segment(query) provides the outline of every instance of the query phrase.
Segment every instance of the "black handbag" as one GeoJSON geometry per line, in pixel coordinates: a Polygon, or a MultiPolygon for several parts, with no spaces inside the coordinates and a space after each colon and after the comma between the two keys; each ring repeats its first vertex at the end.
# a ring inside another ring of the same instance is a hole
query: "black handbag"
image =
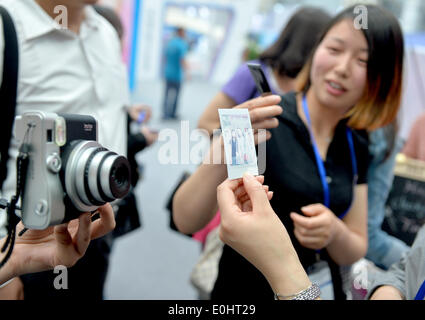
{"type": "MultiPolygon", "coordinates": [[[[185,171],[180,178],[176,186],[171,193],[166,203],[166,209],[168,210],[169,214],[169,225],[171,229],[177,232],[179,232],[174,222],[173,218],[173,214],[172,205],[174,196],[177,191],[182,184],[190,177],[191,173],[185,171]]],[[[192,234],[187,236],[192,237],[192,234]]]]}
{"type": "Polygon", "coordinates": [[[117,238],[121,236],[137,229],[141,227],[141,223],[135,195],[131,189],[127,196],[119,202],[118,206],[118,210],[115,218],[116,222],[116,226],[112,233],[113,238],[117,238]]]}

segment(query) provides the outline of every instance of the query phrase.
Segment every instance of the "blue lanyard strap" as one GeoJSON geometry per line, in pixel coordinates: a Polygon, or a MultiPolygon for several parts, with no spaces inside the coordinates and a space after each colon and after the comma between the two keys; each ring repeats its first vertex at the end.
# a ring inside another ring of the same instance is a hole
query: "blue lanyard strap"
{"type": "MultiPolygon", "coordinates": [[[[312,145],[314,151],[316,163],[318,168],[321,181],[323,189],[324,197],[324,205],[329,208],[330,206],[330,194],[329,185],[326,178],[326,170],[312,132],[311,129],[311,121],[308,108],[306,96],[304,96],[302,101],[304,112],[309,128],[312,145]]],[[[352,164],[353,178],[353,188],[357,183],[357,174],[358,176],[357,168],[357,164],[353,139],[352,132],[347,126],[346,133],[347,139],[350,151],[350,155],[352,164]]],[[[351,207],[351,203],[347,210],[341,215],[338,217],[341,219],[348,213],[351,207]]]]}
{"type": "Polygon", "coordinates": [[[425,296],[425,281],[424,281],[419,290],[415,298],[415,300],[424,300],[425,296]]]}

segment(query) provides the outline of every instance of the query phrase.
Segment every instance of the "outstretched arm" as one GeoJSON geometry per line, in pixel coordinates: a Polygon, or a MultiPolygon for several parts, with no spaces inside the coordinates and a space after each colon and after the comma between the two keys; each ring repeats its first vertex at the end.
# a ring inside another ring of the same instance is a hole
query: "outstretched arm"
{"type": "MultiPolygon", "coordinates": [[[[195,173],[184,182],[177,191],[173,199],[173,218],[176,226],[180,232],[187,234],[191,234],[203,228],[214,216],[217,210],[216,190],[217,186],[225,180],[227,176],[227,172],[224,158],[224,150],[222,138],[214,139],[206,159],[202,165],[197,169],[195,173]]],[[[279,96],[270,96],[253,99],[235,107],[236,108],[245,108],[249,110],[253,130],[264,129],[270,129],[278,126],[279,122],[275,117],[282,113],[282,108],[277,105],[281,99],[279,96]]],[[[258,143],[259,137],[256,133],[253,139],[258,143]]],[[[271,137],[270,132],[267,132],[266,139],[271,137]]]]}
{"type": "Polygon", "coordinates": [[[220,238],[255,266],[266,278],[275,293],[285,296],[291,296],[310,287],[311,283],[299,260],[286,229],[271,207],[269,202],[273,193],[265,190],[260,182],[251,175],[247,174],[241,180],[226,181],[217,188],[217,195],[221,216],[220,238]]]}

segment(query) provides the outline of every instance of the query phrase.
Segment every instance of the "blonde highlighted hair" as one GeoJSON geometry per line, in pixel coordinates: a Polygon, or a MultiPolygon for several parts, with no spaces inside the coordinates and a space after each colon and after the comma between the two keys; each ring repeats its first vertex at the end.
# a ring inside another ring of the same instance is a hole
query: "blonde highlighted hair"
{"type": "MultiPolygon", "coordinates": [[[[367,84],[362,98],[350,109],[346,115],[348,119],[348,125],[354,129],[365,129],[371,131],[385,126],[394,122],[398,113],[401,102],[404,52],[404,42],[402,32],[397,19],[388,11],[380,7],[372,5],[367,5],[368,13],[368,29],[361,29],[368,43],[369,57],[367,68],[367,84]]],[[[343,20],[350,19],[354,21],[355,17],[354,11],[355,5],[343,11],[333,19],[325,30],[306,64],[300,72],[296,80],[296,89],[297,91],[306,93],[311,84],[310,79],[310,74],[313,58],[317,48],[331,28],[343,20]]]]}

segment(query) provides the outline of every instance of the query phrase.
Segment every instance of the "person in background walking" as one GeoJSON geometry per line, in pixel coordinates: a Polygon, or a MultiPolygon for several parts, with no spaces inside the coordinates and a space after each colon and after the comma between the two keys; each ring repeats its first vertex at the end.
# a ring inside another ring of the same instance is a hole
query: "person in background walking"
{"type": "Polygon", "coordinates": [[[188,44],[185,39],[185,30],[182,28],[178,28],[176,32],[176,36],[169,41],[165,50],[165,74],[166,86],[164,98],[163,113],[163,119],[175,119],[177,118],[176,114],[178,105],[178,101],[181,85],[184,78],[184,73],[187,69],[187,64],[185,59],[188,49],[188,44]]]}

